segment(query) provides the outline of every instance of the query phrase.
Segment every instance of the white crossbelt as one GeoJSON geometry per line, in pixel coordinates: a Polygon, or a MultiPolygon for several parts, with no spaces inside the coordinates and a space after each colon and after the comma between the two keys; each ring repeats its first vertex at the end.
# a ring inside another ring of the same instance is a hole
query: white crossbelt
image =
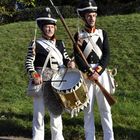
{"type": "Polygon", "coordinates": [[[51,52],[50,59],[51,68],[54,69],[58,69],[58,65],[59,66],[63,65],[63,57],[59,50],[57,49],[54,42],[47,41],[43,39],[37,40],[37,42],[45,49],[49,52],[51,52]],[[57,61],[58,64],[56,64],[57,61]]]}
{"type": "Polygon", "coordinates": [[[87,42],[87,46],[85,48],[84,52],[83,52],[86,58],[88,57],[92,50],[93,51],[97,54],[97,55],[99,58],[99,60],[102,56],[102,52],[100,48],[99,47],[95,42],[98,40],[99,36],[96,32],[90,35],[89,33],[85,32],[80,32],[80,36],[79,34],[80,38],[82,38],[87,42]]]}

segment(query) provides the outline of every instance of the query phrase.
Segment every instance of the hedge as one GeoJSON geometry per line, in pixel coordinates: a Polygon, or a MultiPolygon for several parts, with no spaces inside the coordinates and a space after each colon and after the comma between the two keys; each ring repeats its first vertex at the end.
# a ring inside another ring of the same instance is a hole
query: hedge
{"type": "MultiPolygon", "coordinates": [[[[17,11],[11,13],[5,12],[7,13],[0,13],[0,25],[13,22],[22,21],[28,21],[35,20],[38,15],[46,13],[45,12],[45,5],[44,7],[28,8],[27,8],[23,10],[17,11]]],[[[104,15],[121,14],[127,14],[136,12],[140,12],[140,7],[138,4],[137,6],[132,3],[128,3],[128,4],[116,6],[104,5],[99,5],[98,10],[98,15],[104,15]]],[[[58,9],[59,9],[61,13],[64,18],[70,18],[77,17],[76,11],[75,7],[69,6],[59,6],[58,9]]],[[[57,16],[56,12],[53,7],[50,7],[53,14],[56,18],[58,18],[58,14],[57,16]]]]}
{"type": "MultiPolygon", "coordinates": [[[[8,13],[10,14],[6,13],[0,14],[0,24],[11,23],[11,22],[24,21],[28,21],[35,20],[39,14],[40,15],[45,14],[46,10],[45,12],[45,7],[37,7],[35,8],[27,8],[23,10],[12,12],[14,13],[8,13]]],[[[75,17],[77,16],[75,10],[75,8],[71,6],[63,6],[59,7],[61,13],[64,18],[70,18],[75,17]]],[[[54,16],[54,17],[58,18],[58,14],[57,16],[55,9],[54,11],[53,7],[50,7],[52,12],[54,16]]]]}

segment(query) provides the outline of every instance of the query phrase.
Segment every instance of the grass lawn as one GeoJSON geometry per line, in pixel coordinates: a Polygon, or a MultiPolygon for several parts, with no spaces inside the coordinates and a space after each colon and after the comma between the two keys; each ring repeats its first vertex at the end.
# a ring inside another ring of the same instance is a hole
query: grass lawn
{"type": "MultiPolygon", "coordinates": [[[[116,92],[113,97],[117,99],[117,103],[112,108],[112,114],[114,126],[115,140],[140,140],[140,88],[139,90],[140,84],[140,58],[139,60],[140,52],[140,14],[131,14],[129,15],[119,15],[100,17],[97,18],[97,27],[101,27],[107,31],[109,39],[111,52],[111,58],[109,66],[111,68],[115,67],[119,70],[116,78],[118,85],[119,85],[116,92]]],[[[24,68],[24,63],[27,51],[27,47],[31,39],[33,39],[34,34],[34,30],[35,24],[33,20],[29,22],[18,22],[0,26],[0,54],[1,58],[0,65],[0,128],[0,136],[20,136],[31,138],[32,132],[32,98],[26,97],[26,91],[28,80],[28,78],[24,68]]],[[[70,118],[70,115],[66,113],[63,114],[64,131],[64,135],[66,140],[84,140],[83,117],[83,112],[80,112],[78,116],[74,118],[70,118]]],[[[64,40],[67,49],[70,55],[72,52],[72,43],[63,26],[58,19],[58,24],[57,37],[64,40]]],[[[94,108],[96,132],[97,140],[102,140],[102,134],[103,136],[100,120],[98,109],[96,104],[94,108]]],[[[66,19],[66,22],[70,30],[73,35],[77,30],[77,19],[66,19]]],[[[46,111],[45,124],[45,128],[46,140],[50,140],[50,134],[49,117],[46,111]]],[[[80,28],[82,25],[80,21],[80,28]]],[[[38,31],[38,36],[40,34],[38,31]]]]}

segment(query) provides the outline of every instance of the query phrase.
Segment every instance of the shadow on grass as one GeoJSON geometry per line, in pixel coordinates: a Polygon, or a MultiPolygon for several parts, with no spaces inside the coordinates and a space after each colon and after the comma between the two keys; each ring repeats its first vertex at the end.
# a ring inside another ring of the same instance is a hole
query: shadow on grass
{"type": "Polygon", "coordinates": [[[114,140],[140,140],[140,130],[132,129],[130,125],[130,128],[115,127],[114,129],[115,137],[116,139],[114,140]]]}
{"type": "MultiPolygon", "coordinates": [[[[13,136],[31,138],[32,136],[32,114],[22,114],[10,113],[6,113],[2,112],[4,113],[0,113],[0,136],[13,136]]],[[[84,132],[83,123],[83,119],[79,117],[72,118],[72,119],[69,117],[65,117],[65,115],[64,114],[63,120],[64,134],[65,140],[84,140],[84,132]]],[[[140,132],[139,130],[131,129],[131,125],[130,128],[124,128],[120,126],[121,127],[117,126],[119,127],[114,127],[115,139],[116,140],[140,140],[140,132]]],[[[46,125],[45,132],[45,138],[46,140],[50,140],[51,135],[50,134],[50,128],[49,117],[47,114],[45,117],[45,123],[46,121],[45,127],[46,125]]],[[[95,124],[96,130],[96,136],[101,138],[102,136],[102,131],[101,124],[95,124]]]]}
{"type": "MultiPolygon", "coordinates": [[[[72,119],[66,118],[62,119],[64,120],[64,127],[67,128],[63,130],[67,133],[65,133],[66,140],[85,140],[84,135],[84,127],[83,129],[84,123],[83,125],[83,120],[84,119],[80,118],[77,117],[72,119]]],[[[129,128],[125,128],[120,126],[114,126],[114,134],[115,140],[140,140],[140,130],[131,128],[131,125],[129,128]]],[[[100,122],[96,123],[95,122],[96,134],[97,140],[101,140],[103,136],[102,128],[101,124],[98,123],[100,122]]]]}
{"type": "Polygon", "coordinates": [[[0,136],[21,136],[25,137],[23,136],[30,137],[31,137],[31,129],[30,128],[26,128],[22,126],[18,125],[20,124],[15,123],[15,121],[9,120],[0,120],[0,136]]]}
{"type": "MultiPolygon", "coordinates": [[[[7,113],[8,112],[4,112],[0,113],[0,136],[11,136],[22,137],[31,138],[32,136],[32,114],[21,114],[9,112],[7,113]]],[[[49,131],[46,127],[46,130],[45,130],[47,134],[46,133],[47,137],[48,138],[45,138],[49,140],[50,136],[50,129],[49,131]]],[[[47,119],[50,119],[46,117],[45,120],[46,121],[48,122],[49,120],[47,119]]]]}
{"type": "Polygon", "coordinates": [[[24,125],[24,122],[27,121],[31,121],[32,117],[31,115],[18,114],[10,112],[6,113],[8,112],[4,113],[6,112],[2,112],[1,114],[0,112],[0,136],[24,136],[31,137],[31,128],[29,127],[26,126],[28,125],[24,125]]]}

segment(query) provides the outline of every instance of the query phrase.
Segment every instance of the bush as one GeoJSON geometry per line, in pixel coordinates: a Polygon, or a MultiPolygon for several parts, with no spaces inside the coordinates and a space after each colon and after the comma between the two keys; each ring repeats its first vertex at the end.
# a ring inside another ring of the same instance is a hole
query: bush
{"type": "Polygon", "coordinates": [[[98,14],[101,15],[107,15],[122,14],[128,14],[138,12],[140,12],[139,8],[140,10],[140,3],[139,1],[135,2],[131,2],[133,1],[129,2],[128,2],[124,4],[120,3],[112,3],[112,5],[108,4],[104,5],[103,4],[99,4],[98,9],[99,7],[98,12],[98,14]]]}
{"type": "Polygon", "coordinates": [[[76,11],[76,9],[74,7],[70,6],[66,5],[68,6],[61,6],[57,7],[61,10],[60,11],[64,18],[73,18],[77,16],[76,11]]]}
{"type": "Polygon", "coordinates": [[[36,9],[32,8],[34,9],[30,8],[32,9],[27,8],[26,9],[19,11],[13,13],[14,22],[21,21],[25,21],[34,20],[35,19],[35,15],[36,9]]]}
{"type": "MultiPolygon", "coordinates": [[[[2,24],[14,22],[21,21],[28,21],[35,20],[38,14],[39,15],[45,13],[45,6],[40,6],[42,7],[31,8],[27,8],[19,11],[7,12],[5,14],[5,11],[0,14],[0,25],[2,24]]],[[[118,4],[110,6],[111,5],[103,5],[99,4],[98,9],[98,15],[105,15],[122,14],[127,14],[136,12],[140,12],[139,2],[135,3],[132,2],[125,4],[118,4]]],[[[64,18],[70,18],[77,17],[77,15],[75,7],[70,6],[66,5],[68,6],[58,6],[58,10],[59,9],[61,13],[64,18]]],[[[55,17],[58,18],[58,16],[54,8],[50,6],[52,12],[55,17]]],[[[1,7],[1,11],[3,10],[1,7]]]]}
{"type": "Polygon", "coordinates": [[[4,14],[0,14],[0,25],[10,23],[14,21],[12,17],[13,16],[7,13],[2,13],[4,14]]]}
{"type": "MultiPolygon", "coordinates": [[[[34,8],[27,8],[23,10],[12,12],[14,13],[8,13],[6,14],[4,13],[0,15],[0,20],[1,18],[0,24],[15,22],[20,21],[29,21],[34,20],[36,19],[38,15],[43,14],[46,12],[45,9],[45,7],[38,7],[34,8]]],[[[65,18],[69,18],[77,16],[76,15],[74,7],[68,6],[60,6],[57,8],[61,10],[60,11],[65,18]]],[[[52,7],[50,7],[53,14],[57,19],[58,17],[58,16],[54,8],[52,7]]]]}

